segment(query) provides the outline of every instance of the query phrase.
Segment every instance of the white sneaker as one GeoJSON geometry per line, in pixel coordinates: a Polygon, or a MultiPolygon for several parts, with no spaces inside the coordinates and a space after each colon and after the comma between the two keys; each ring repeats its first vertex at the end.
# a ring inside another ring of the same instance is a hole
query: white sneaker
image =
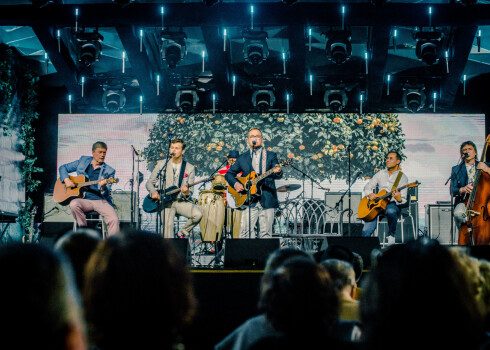
{"type": "Polygon", "coordinates": [[[394,245],[395,243],[395,237],[390,235],[391,236],[387,236],[386,238],[386,242],[387,246],[394,245]]]}

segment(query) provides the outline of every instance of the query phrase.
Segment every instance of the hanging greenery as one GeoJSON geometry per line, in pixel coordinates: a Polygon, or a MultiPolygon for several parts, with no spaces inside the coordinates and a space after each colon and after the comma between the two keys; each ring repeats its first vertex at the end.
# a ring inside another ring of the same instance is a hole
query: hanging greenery
{"type": "MultiPolygon", "coordinates": [[[[372,175],[380,169],[384,168],[386,153],[391,150],[399,152],[403,158],[404,140],[401,124],[396,114],[336,114],[316,113],[294,114],[274,114],[170,114],[160,115],[151,130],[147,146],[143,152],[150,161],[148,168],[152,169],[152,162],[164,158],[168,148],[167,135],[171,134],[184,140],[187,144],[185,158],[197,166],[196,175],[206,176],[212,173],[222,162],[230,150],[237,150],[241,153],[247,149],[246,134],[251,127],[258,127],[262,132],[265,147],[277,153],[279,161],[294,157],[295,165],[316,180],[346,179],[348,174],[348,157],[352,158],[352,172],[362,171],[366,175],[372,175]]],[[[290,168],[284,170],[292,176],[299,175],[290,168]]]]}
{"type": "Polygon", "coordinates": [[[27,66],[19,63],[18,56],[11,48],[0,47],[0,100],[2,108],[0,110],[0,126],[3,131],[3,136],[10,136],[13,128],[11,117],[12,113],[19,113],[21,118],[20,135],[22,152],[25,157],[22,167],[22,177],[25,182],[25,204],[19,213],[19,221],[25,233],[29,230],[30,225],[33,202],[30,196],[37,188],[42,181],[36,180],[33,175],[43,171],[43,169],[35,165],[37,158],[34,151],[34,142],[35,140],[33,123],[38,117],[37,109],[38,101],[38,85],[39,77],[27,66]]]}

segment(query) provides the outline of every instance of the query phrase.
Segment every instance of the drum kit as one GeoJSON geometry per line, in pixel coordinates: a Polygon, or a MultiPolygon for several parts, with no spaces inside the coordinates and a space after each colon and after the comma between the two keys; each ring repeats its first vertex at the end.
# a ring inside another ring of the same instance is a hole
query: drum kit
{"type": "MultiPolygon", "coordinates": [[[[206,242],[215,241],[220,241],[225,223],[226,211],[226,190],[228,185],[223,174],[216,174],[212,181],[212,186],[210,190],[201,190],[199,196],[198,205],[202,212],[202,218],[200,222],[200,225],[202,240],[206,242]]],[[[277,187],[277,192],[290,192],[301,188],[302,185],[294,184],[277,187]]],[[[233,237],[238,236],[239,227],[233,227],[233,237]]],[[[234,226],[239,225],[239,220],[237,221],[234,226]]]]}

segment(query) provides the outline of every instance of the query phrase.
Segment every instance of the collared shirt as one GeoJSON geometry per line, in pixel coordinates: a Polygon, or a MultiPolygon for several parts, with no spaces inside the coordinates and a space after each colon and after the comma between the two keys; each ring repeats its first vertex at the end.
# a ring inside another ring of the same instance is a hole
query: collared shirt
{"type": "Polygon", "coordinates": [[[261,174],[261,171],[260,166],[263,148],[262,149],[262,146],[257,149],[253,150],[251,149],[250,151],[252,159],[252,166],[254,170],[257,174],[261,174]]]}
{"type": "MultiPolygon", "coordinates": [[[[400,170],[395,171],[390,176],[387,169],[383,169],[374,175],[370,180],[365,186],[363,190],[363,196],[367,196],[371,193],[375,193],[375,187],[378,186],[380,191],[384,189],[388,192],[391,192],[394,183],[397,177],[400,170]]],[[[408,190],[406,188],[401,191],[402,202],[397,201],[392,197],[389,201],[394,202],[398,205],[401,205],[407,203],[407,194],[408,190]]],[[[401,187],[408,184],[408,180],[407,175],[403,174],[397,186],[397,189],[401,187]]]]}
{"type": "MultiPolygon", "coordinates": [[[[84,197],[85,199],[94,200],[99,200],[104,199],[99,188],[97,184],[96,185],[92,185],[85,188],[85,192],[84,197]]],[[[101,166],[94,170],[94,168],[91,162],[87,167],[86,172],[88,176],[89,180],[89,181],[93,181],[98,180],[100,175],[101,170],[101,166]]]]}
{"type": "Polygon", "coordinates": [[[476,172],[475,167],[476,169],[476,163],[470,164],[472,165],[465,164],[467,172],[468,178],[468,184],[473,184],[475,179],[476,172]]]}

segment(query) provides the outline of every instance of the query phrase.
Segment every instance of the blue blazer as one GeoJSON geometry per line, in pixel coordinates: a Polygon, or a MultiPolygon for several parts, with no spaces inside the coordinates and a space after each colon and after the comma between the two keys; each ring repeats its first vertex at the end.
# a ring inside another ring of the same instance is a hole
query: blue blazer
{"type": "MultiPolygon", "coordinates": [[[[59,168],[59,172],[60,178],[62,182],[69,176],[69,173],[75,172],[79,175],[84,175],[88,177],[86,170],[88,166],[92,161],[93,157],[89,156],[83,156],[78,160],[65,164],[61,165],[59,168]]],[[[114,169],[105,163],[101,164],[101,172],[100,170],[99,180],[108,178],[115,177],[115,169],[114,169]]],[[[101,193],[103,197],[110,205],[114,206],[111,195],[111,184],[106,184],[106,190],[101,193]]],[[[101,190],[100,185],[96,185],[99,190],[101,190]]]]}
{"type": "MultiPolygon", "coordinates": [[[[262,194],[260,198],[260,204],[264,209],[275,208],[279,207],[276,187],[275,182],[276,179],[281,179],[283,175],[282,171],[280,174],[273,173],[264,179],[261,187],[262,191],[262,194]]],[[[235,178],[241,171],[243,178],[253,171],[251,153],[248,151],[243,153],[238,157],[236,162],[233,164],[225,175],[225,178],[230,186],[234,187],[234,186],[237,181],[235,178]]],[[[266,157],[266,171],[272,169],[279,162],[275,153],[267,150],[266,157]]],[[[262,169],[262,162],[260,165],[260,169],[262,169]]]]}
{"type": "MultiPolygon", "coordinates": [[[[460,188],[468,185],[468,176],[465,164],[464,162],[459,165],[452,167],[451,178],[451,182],[450,191],[451,195],[455,197],[455,205],[459,204],[459,203],[463,202],[463,196],[460,196],[459,191],[460,188]]],[[[474,165],[476,171],[476,167],[479,162],[475,161],[474,165]]],[[[490,166],[489,162],[484,164],[490,166]]]]}

